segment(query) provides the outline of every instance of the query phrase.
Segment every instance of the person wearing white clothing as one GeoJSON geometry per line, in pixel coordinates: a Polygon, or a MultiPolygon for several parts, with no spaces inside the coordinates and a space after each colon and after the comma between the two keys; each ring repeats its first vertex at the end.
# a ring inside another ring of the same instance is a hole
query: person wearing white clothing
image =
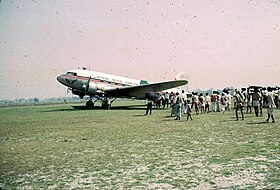
{"type": "Polygon", "coordinates": [[[273,114],[273,109],[276,107],[274,101],[275,93],[273,92],[271,87],[268,87],[267,90],[268,90],[267,97],[267,107],[268,119],[265,121],[269,122],[270,116],[272,119],[272,123],[275,123],[275,120],[273,114]]]}
{"type": "Polygon", "coordinates": [[[176,119],[174,120],[180,120],[181,118],[181,107],[183,103],[181,96],[180,97],[178,92],[176,93],[175,104],[175,113],[176,119]]]}
{"type": "Polygon", "coordinates": [[[211,105],[211,98],[207,92],[206,95],[205,99],[206,99],[205,111],[206,113],[206,109],[208,114],[210,110],[209,109],[211,105]]]}
{"type": "Polygon", "coordinates": [[[182,92],[180,96],[182,100],[182,102],[183,102],[181,107],[184,114],[185,114],[187,113],[186,106],[187,101],[186,103],[187,99],[187,95],[186,95],[184,90],[182,90],[182,92]]]}

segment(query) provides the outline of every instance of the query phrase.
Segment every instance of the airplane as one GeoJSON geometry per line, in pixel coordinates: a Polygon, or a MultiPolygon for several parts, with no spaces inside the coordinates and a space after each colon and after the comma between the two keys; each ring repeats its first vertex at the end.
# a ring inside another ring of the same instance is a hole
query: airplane
{"type": "Polygon", "coordinates": [[[91,98],[86,102],[86,106],[89,110],[94,107],[94,103],[98,100],[102,100],[102,107],[106,108],[110,107],[112,102],[117,98],[124,98],[147,99],[153,99],[155,94],[156,93],[168,89],[184,85],[188,83],[188,80],[179,79],[181,74],[182,73],[177,74],[175,80],[166,81],[164,82],[150,83],[145,80],[138,80],[109,74],[93,71],[92,71],[85,68],[81,69],[75,70],[70,70],[66,73],[61,75],[56,78],[62,84],[68,87],[68,90],[71,90],[74,95],[78,95],[81,99],[85,96],[89,96],[91,98]],[[94,97],[97,99],[93,102],[94,97]]]}

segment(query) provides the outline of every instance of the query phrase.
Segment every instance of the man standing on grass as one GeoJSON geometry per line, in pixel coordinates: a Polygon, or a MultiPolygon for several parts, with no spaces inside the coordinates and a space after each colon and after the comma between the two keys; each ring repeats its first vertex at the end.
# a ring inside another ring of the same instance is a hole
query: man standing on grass
{"type": "Polygon", "coordinates": [[[256,117],[258,117],[259,113],[260,101],[261,97],[260,93],[259,93],[257,88],[254,88],[254,91],[252,95],[253,106],[254,108],[256,117]]]}
{"type": "Polygon", "coordinates": [[[235,100],[235,107],[236,111],[235,109],[236,118],[237,122],[239,119],[238,114],[238,110],[240,110],[242,116],[242,120],[244,120],[244,116],[243,112],[244,106],[243,108],[244,104],[244,98],[240,91],[241,90],[236,89],[235,100]]]}
{"type": "Polygon", "coordinates": [[[165,101],[163,109],[164,108],[165,108],[166,105],[166,108],[168,108],[170,103],[169,100],[169,95],[167,91],[164,96],[164,103],[165,101]]]}
{"type": "Polygon", "coordinates": [[[278,99],[276,100],[278,100],[277,107],[278,109],[280,106],[280,87],[278,87],[278,91],[277,95],[278,99]]]}
{"type": "Polygon", "coordinates": [[[205,109],[205,113],[207,111],[208,114],[210,111],[209,109],[211,105],[211,99],[208,93],[206,93],[206,97],[205,98],[206,102],[205,109]]]}
{"type": "Polygon", "coordinates": [[[170,96],[170,100],[171,114],[171,118],[173,115],[174,113],[175,115],[175,101],[176,97],[175,93],[171,92],[170,96]]]}
{"type": "Polygon", "coordinates": [[[205,99],[202,93],[200,93],[199,98],[199,106],[201,113],[204,113],[205,111],[205,99]]]}
{"type": "Polygon", "coordinates": [[[210,108],[211,112],[216,112],[216,106],[217,96],[216,91],[213,91],[211,95],[211,110],[210,108]]]}
{"type": "Polygon", "coordinates": [[[175,113],[176,119],[174,120],[180,120],[181,118],[181,107],[183,103],[182,98],[177,91],[175,101],[175,113]]]}
{"type": "Polygon", "coordinates": [[[275,107],[274,99],[275,95],[274,92],[273,92],[271,87],[268,87],[267,90],[268,90],[267,97],[267,107],[268,119],[265,121],[269,122],[270,116],[272,119],[272,123],[276,123],[275,122],[273,114],[273,110],[276,106],[275,107]]]}
{"type": "Polygon", "coordinates": [[[222,110],[224,114],[228,106],[228,100],[227,96],[225,92],[222,92],[221,101],[221,112],[222,110]]]}
{"type": "Polygon", "coordinates": [[[152,111],[153,101],[151,97],[150,99],[148,99],[147,103],[146,114],[144,115],[148,115],[149,111],[151,116],[152,111]]]}
{"type": "Polygon", "coordinates": [[[192,111],[191,110],[190,100],[187,100],[186,104],[185,108],[186,107],[187,120],[188,122],[189,118],[192,120],[193,120],[191,114],[192,111]]]}
{"type": "Polygon", "coordinates": [[[193,97],[194,104],[195,108],[196,116],[199,112],[199,97],[197,92],[194,92],[193,97]]]}
{"type": "Polygon", "coordinates": [[[229,92],[228,90],[226,93],[227,94],[228,102],[228,110],[232,110],[232,97],[230,93],[229,92]]]}
{"type": "Polygon", "coordinates": [[[185,102],[187,99],[187,95],[186,95],[184,90],[182,90],[182,93],[178,96],[180,96],[182,100],[181,109],[181,113],[183,110],[184,115],[186,113],[185,106],[185,102]]]}

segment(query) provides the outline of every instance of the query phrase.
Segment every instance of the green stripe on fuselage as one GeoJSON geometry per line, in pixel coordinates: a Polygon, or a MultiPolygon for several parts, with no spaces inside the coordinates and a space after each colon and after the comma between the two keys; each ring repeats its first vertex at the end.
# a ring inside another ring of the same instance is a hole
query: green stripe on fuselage
{"type": "Polygon", "coordinates": [[[140,85],[148,84],[148,81],[144,80],[141,80],[140,83],[140,85]]]}

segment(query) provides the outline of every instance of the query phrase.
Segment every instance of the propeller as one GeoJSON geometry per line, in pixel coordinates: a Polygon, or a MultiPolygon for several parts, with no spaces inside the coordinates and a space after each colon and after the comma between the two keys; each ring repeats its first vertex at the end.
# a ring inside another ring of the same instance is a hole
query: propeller
{"type": "Polygon", "coordinates": [[[85,96],[87,93],[89,88],[89,84],[91,79],[91,75],[89,78],[89,79],[85,85],[84,89],[85,87],[85,96]]]}
{"type": "Polygon", "coordinates": [[[105,95],[104,89],[100,88],[99,88],[97,84],[90,84],[91,78],[90,76],[88,80],[88,81],[84,83],[83,87],[85,91],[85,95],[91,95],[96,93],[100,94],[104,94],[105,95]]]}

